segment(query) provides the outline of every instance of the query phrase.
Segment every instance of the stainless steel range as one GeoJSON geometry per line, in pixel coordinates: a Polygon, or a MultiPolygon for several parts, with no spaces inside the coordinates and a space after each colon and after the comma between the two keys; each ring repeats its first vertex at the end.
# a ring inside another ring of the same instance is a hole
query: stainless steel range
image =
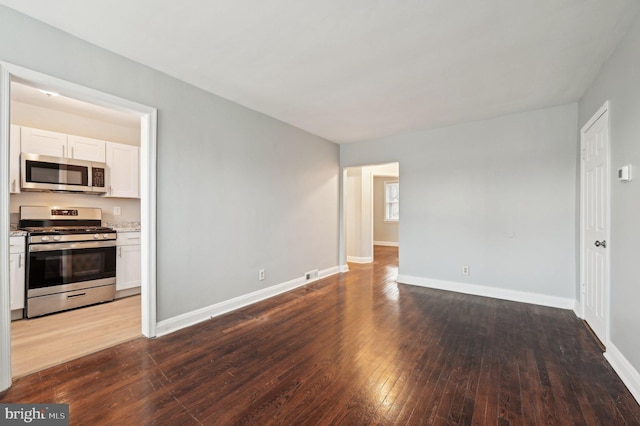
{"type": "Polygon", "coordinates": [[[53,206],[21,206],[19,227],[27,232],[26,295],[26,316],[30,318],[87,305],[113,300],[115,295],[116,269],[116,231],[101,225],[101,208],[76,208],[53,206]]]}

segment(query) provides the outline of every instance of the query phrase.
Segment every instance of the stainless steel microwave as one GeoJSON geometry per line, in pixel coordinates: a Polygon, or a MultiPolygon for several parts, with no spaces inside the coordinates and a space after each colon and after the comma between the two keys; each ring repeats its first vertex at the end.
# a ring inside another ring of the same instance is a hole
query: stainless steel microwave
{"type": "Polygon", "coordinates": [[[107,192],[106,176],[107,168],[105,163],[25,153],[21,153],[21,190],[26,191],[64,191],[97,194],[103,194],[107,192]]]}

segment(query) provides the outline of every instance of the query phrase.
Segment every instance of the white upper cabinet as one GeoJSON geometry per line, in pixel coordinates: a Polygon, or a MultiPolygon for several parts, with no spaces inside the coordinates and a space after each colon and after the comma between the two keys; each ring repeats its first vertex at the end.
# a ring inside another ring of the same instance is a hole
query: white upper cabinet
{"type": "Polygon", "coordinates": [[[124,198],[139,198],[139,147],[131,145],[122,144],[39,129],[11,125],[10,146],[11,165],[10,176],[10,193],[20,193],[20,152],[106,163],[108,172],[108,183],[109,187],[105,197],[124,198]]]}
{"type": "Polygon", "coordinates": [[[25,127],[21,127],[21,151],[28,153],[66,158],[71,158],[89,161],[104,162],[106,158],[105,141],[44,130],[25,127]]]}
{"type": "Polygon", "coordinates": [[[10,193],[20,193],[20,154],[21,150],[20,145],[20,127],[16,125],[10,125],[10,161],[9,165],[10,171],[9,183],[10,187],[10,193]]]}
{"type": "Polygon", "coordinates": [[[67,157],[67,135],[60,133],[44,130],[25,127],[21,127],[21,152],[58,157],[67,157]]]}
{"type": "Polygon", "coordinates": [[[106,161],[109,172],[109,187],[105,197],[134,198],[139,198],[139,147],[130,145],[106,142],[106,161]]]}
{"type": "Polygon", "coordinates": [[[86,161],[105,162],[106,160],[106,142],[101,140],[94,139],[72,135],[68,135],[68,141],[69,157],[75,159],[88,160],[86,161]]]}

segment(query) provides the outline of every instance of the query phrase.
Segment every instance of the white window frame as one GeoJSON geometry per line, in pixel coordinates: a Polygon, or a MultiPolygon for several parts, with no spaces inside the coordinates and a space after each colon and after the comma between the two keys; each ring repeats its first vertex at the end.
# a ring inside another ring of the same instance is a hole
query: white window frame
{"type": "Polygon", "coordinates": [[[396,223],[399,222],[399,183],[398,179],[393,181],[384,181],[384,222],[396,223]],[[389,201],[389,188],[394,187],[394,185],[397,189],[398,196],[396,201],[389,201]],[[392,204],[398,204],[398,217],[394,218],[390,218],[389,216],[391,209],[392,204]]]}

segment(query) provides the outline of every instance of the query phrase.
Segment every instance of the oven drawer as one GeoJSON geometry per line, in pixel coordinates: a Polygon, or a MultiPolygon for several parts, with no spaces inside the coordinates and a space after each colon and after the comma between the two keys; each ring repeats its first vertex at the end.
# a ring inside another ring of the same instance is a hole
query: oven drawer
{"type": "Polygon", "coordinates": [[[27,299],[27,317],[30,318],[69,309],[113,300],[115,296],[115,284],[108,285],[83,289],[30,298],[27,299]]]}

